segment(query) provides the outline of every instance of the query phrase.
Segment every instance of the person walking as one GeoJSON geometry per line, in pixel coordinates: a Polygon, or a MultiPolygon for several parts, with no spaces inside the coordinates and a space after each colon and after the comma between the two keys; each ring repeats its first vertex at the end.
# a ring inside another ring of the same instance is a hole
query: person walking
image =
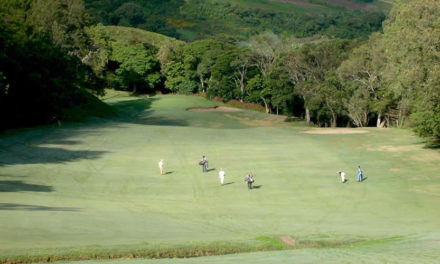
{"type": "Polygon", "coordinates": [[[245,177],[245,181],[247,181],[248,187],[248,189],[252,189],[252,184],[254,181],[253,175],[252,172],[248,172],[250,173],[245,177]]]}
{"type": "Polygon", "coordinates": [[[200,162],[201,166],[202,164],[202,172],[207,172],[208,170],[208,161],[205,156],[203,156],[201,161],[200,162]]]}
{"type": "Polygon", "coordinates": [[[224,183],[225,173],[222,168],[221,168],[219,172],[219,176],[221,185],[225,184],[224,183]]]}
{"type": "Polygon", "coordinates": [[[362,182],[363,180],[363,172],[360,166],[358,166],[358,182],[362,182]]]}
{"type": "Polygon", "coordinates": [[[345,181],[345,173],[343,171],[339,171],[338,173],[341,179],[341,182],[344,183],[345,183],[346,179],[345,181]]]}
{"type": "Polygon", "coordinates": [[[164,173],[164,166],[163,168],[164,164],[163,159],[161,159],[158,164],[159,165],[160,173],[162,176],[164,173]]]}

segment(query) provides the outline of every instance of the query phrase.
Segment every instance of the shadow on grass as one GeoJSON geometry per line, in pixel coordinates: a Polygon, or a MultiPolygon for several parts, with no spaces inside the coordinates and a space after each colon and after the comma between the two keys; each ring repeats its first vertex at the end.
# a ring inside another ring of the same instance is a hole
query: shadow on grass
{"type": "Polygon", "coordinates": [[[227,185],[234,184],[234,182],[226,182],[228,183],[224,183],[223,186],[227,185]]]}
{"type": "Polygon", "coordinates": [[[361,181],[362,182],[367,180],[369,178],[367,177],[363,177],[361,181]]]}
{"type": "Polygon", "coordinates": [[[4,203],[0,203],[0,211],[3,210],[25,211],[57,211],[74,212],[78,212],[79,210],[78,208],[64,207],[52,207],[44,206],[32,205],[18,204],[4,203]]]}
{"type": "Polygon", "coordinates": [[[187,126],[189,125],[187,121],[182,119],[177,119],[165,117],[155,117],[151,116],[155,111],[150,109],[153,102],[161,99],[157,98],[138,98],[140,99],[135,99],[118,102],[109,104],[116,109],[117,115],[115,118],[116,121],[130,123],[146,125],[169,126],[187,126]]]}
{"type": "Polygon", "coordinates": [[[175,172],[173,171],[169,171],[165,172],[165,175],[171,174],[175,172]]]}
{"type": "Polygon", "coordinates": [[[211,168],[206,171],[208,172],[215,171],[217,169],[215,168],[211,168]]]}
{"type": "MultiPolygon", "coordinates": [[[[35,145],[27,146],[17,145],[15,149],[14,148],[10,151],[4,155],[0,151],[0,167],[3,165],[30,164],[58,163],[69,162],[84,159],[96,159],[101,157],[107,151],[96,151],[82,150],[76,151],[59,148],[42,147],[35,145]]],[[[43,144],[50,144],[50,142],[43,142],[43,144]]]]}
{"type": "Polygon", "coordinates": [[[261,185],[256,185],[251,187],[253,188],[251,189],[259,189],[263,186],[261,185]]]}
{"type": "Polygon", "coordinates": [[[0,192],[52,192],[53,188],[50,186],[26,183],[22,181],[0,181],[0,192]]]}
{"type": "Polygon", "coordinates": [[[66,149],[70,146],[82,145],[84,141],[78,140],[74,140],[68,139],[73,137],[91,135],[100,135],[99,128],[108,126],[108,123],[99,123],[92,126],[85,127],[77,124],[71,125],[67,125],[61,128],[47,127],[38,127],[33,129],[19,130],[12,130],[8,133],[4,134],[0,134],[0,168],[6,165],[29,164],[52,164],[68,162],[72,162],[85,159],[98,159],[108,151],[91,150],[87,149],[82,151],[80,147],[75,147],[75,150],[66,149]]]}

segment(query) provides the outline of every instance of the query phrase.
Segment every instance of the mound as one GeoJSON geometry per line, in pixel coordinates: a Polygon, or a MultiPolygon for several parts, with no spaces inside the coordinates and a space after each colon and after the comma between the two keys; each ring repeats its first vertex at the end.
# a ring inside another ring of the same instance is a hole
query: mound
{"type": "Polygon", "coordinates": [[[304,131],[303,133],[314,134],[356,134],[369,133],[367,132],[369,131],[365,130],[350,128],[316,128],[318,129],[313,129],[304,131]]]}

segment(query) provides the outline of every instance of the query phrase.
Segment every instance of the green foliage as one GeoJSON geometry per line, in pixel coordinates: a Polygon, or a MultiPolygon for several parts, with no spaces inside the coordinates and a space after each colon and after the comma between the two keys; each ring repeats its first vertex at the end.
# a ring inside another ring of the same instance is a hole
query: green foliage
{"type": "Polygon", "coordinates": [[[19,1],[9,0],[0,2],[0,10],[2,21],[0,25],[0,70],[1,74],[0,89],[0,110],[2,122],[0,128],[25,126],[53,122],[54,118],[60,119],[64,117],[65,110],[73,106],[83,95],[84,88],[90,88],[99,93],[102,88],[101,83],[89,68],[82,64],[80,58],[81,54],[85,53],[83,49],[89,41],[86,35],[82,30],[86,25],[86,21],[80,19],[86,17],[80,1],[70,2],[66,5],[61,1],[19,1]],[[41,5],[50,10],[40,11],[41,5]]]}
{"type": "Polygon", "coordinates": [[[118,63],[118,67],[115,72],[120,85],[120,88],[124,90],[129,90],[135,92],[151,92],[161,80],[160,69],[160,64],[155,55],[155,49],[152,47],[146,47],[142,44],[128,45],[124,43],[114,42],[112,45],[112,54],[110,59],[118,63]]]}
{"type": "Polygon", "coordinates": [[[334,73],[341,63],[347,58],[349,53],[358,42],[357,41],[337,40],[319,42],[304,45],[298,50],[290,53],[285,59],[286,70],[289,74],[290,79],[295,85],[295,92],[299,94],[303,99],[306,112],[305,115],[308,122],[313,121],[319,124],[324,125],[328,124],[332,126],[337,126],[337,117],[343,113],[344,105],[345,101],[343,100],[347,92],[334,73]]]}
{"type": "Polygon", "coordinates": [[[96,21],[105,25],[115,25],[136,27],[189,41],[210,38],[230,43],[236,43],[263,32],[272,31],[278,34],[291,34],[297,37],[305,37],[319,34],[333,37],[346,38],[366,37],[371,33],[381,29],[381,23],[386,16],[377,8],[370,8],[363,11],[351,11],[333,6],[325,2],[317,1],[310,5],[300,5],[293,3],[280,3],[276,1],[262,1],[254,0],[245,2],[232,0],[225,1],[215,0],[196,0],[180,1],[176,0],[156,1],[142,1],[138,0],[126,1],[109,1],[87,0],[86,4],[89,11],[96,21]]]}
{"type": "Polygon", "coordinates": [[[163,34],[173,37],[178,37],[179,35],[176,28],[168,23],[167,19],[173,16],[179,12],[179,8],[184,2],[179,0],[145,1],[139,0],[125,1],[113,0],[109,1],[89,0],[85,0],[86,7],[96,22],[106,25],[114,25],[130,27],[135,27],[163,34]]]}
{"type": "Polygon", "coordinates": [[[440,49],[438,45],[440,38],[440,4],[436,1],[424,0],[422,1],[400,2],[394,7],[390,19],[386,21],[383,33],[374,34],[367,43],[356,49],[347,61],[343,63],[338,71],[346,85],[354,90],[350,102],[356,101],[361,104],[358,108],[351,106],[349,112],[355,124],[363,126],[367,123],[366,113],[377,118],[376,125],[379,127],[395,125],[400,126],[407,124],[415,125],[416,130],[421,135],[439,137],[438,129],[435,123],[438,118],[438,107],[440,95],[439,82],[437,77],[440,71],[438,65],[440,49]],[[407,117],[412,117],[409,123],[407,117]],[[359,116],[363,117],[361,122],[359,116]]]}
{"type": "Polygon", "coordinates": [[[184,71],[184,66],[182,62],[178,61],[170,61],[166,66],[164,73],[165,79],[166,77],[165,86],[166,88],[175,93],[179,91],[183,85],[185,81],[184,71]]]}
{"type": "Polygon", "coordinates": [[[236,86],[232,77],[234,73],[234,69],[231,64],[238,55],[236,50],[231,50],[224,53],[217,58],[214,65],[212,67],[212,74],[209,83],[208,96],[213,97],[218,96],[222,98],[226,101],[240,97],[240,92],[236,86]]]}
{"type": "Polygon", "coordinates": [[[31,9],[27,12],[26,19],[27,23],[32,27],[35,34],[41,34],[49,36],[53,43],[58,46],[81,57],[85,56],[88,52],[90,40],[84,28],[90,25],[90,19],[84,8],[84,4],[82,0],[76,1],[54,0],[36,0],[32,2],[31,9]]]}
{"type": "Polygon", "coordinates": [[[412,112],[414,117],[431,117],[426,120],[415,120],[416,128],[422,135],[440,137],[437,126],[432,125],[432,120],[439,120],[438,111],[440,92],[440,83],[438,78],[440,70],[438,63],[440,59],[440,10],[440,2],[433,0],[420,0],[422,1],[400,2],[393,11],[389,21],[384,29],[383,42],[387,47],[385,53],[387,60],[384,77],[389,86],[389,90],[393,93],[398,101],[396,109],[399,113],[397,121],[404,122],[406,117],[412,112]]]}

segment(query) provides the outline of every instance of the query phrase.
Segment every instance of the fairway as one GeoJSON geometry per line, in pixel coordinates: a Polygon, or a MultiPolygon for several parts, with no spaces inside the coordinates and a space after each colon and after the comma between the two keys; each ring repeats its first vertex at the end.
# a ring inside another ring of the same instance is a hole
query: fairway
{"type": "MultiPolygon", "coordinates": [[[[311,128],[285,122],[279,117],[248,111],[187,111],[188,108],[212,107],[219,104],[194,96],[161,95],[148,98],[113,93],[102,100],[117,109],[118,115],[111,120],[92,118],[87,122],[12,131],[0,136],[0,260],[22,256],[80,252],[84,249],[132,251],[147,248],[218,244],[223,246],[232,243],[258,244],[267,239],[277,240],[280,236],[290,236],[298,242],[309,241],[329,242],[325,249],[320,247],[200,258],[182,263],[285,263],[289,260],[296,260],[300,263],[339,263],[345,259],[349,262],[364,257],[367,263],[403,262],[440,263],[440,153],[438,149],[426,148],[423,141],[408,130],[363,128],[361,134],[355,129],[344,129],[343,133],[308,133],[311,128]],[[254,173],[256,189],[248,190],[244,178],[250,170],[254,173]],[[204,173],[198,164],[204,154],[209,161],[209,171],[204,173]],[[360,183],[356,182],[358,164],[363,168],[365,180],[360,183]],[[221,186],[218,175],[220,168],[226,171],[225,185],[221,186]],[[342,169],[346,174],[347,182],[342,185],[337,174],[342,169]],[[158,165],[160,159],[164,160],[165,175],[160,175],[158,165]]],[[[123,259],[108,263],[178,263],[179,260],[144,261],[123,259]]]]}

